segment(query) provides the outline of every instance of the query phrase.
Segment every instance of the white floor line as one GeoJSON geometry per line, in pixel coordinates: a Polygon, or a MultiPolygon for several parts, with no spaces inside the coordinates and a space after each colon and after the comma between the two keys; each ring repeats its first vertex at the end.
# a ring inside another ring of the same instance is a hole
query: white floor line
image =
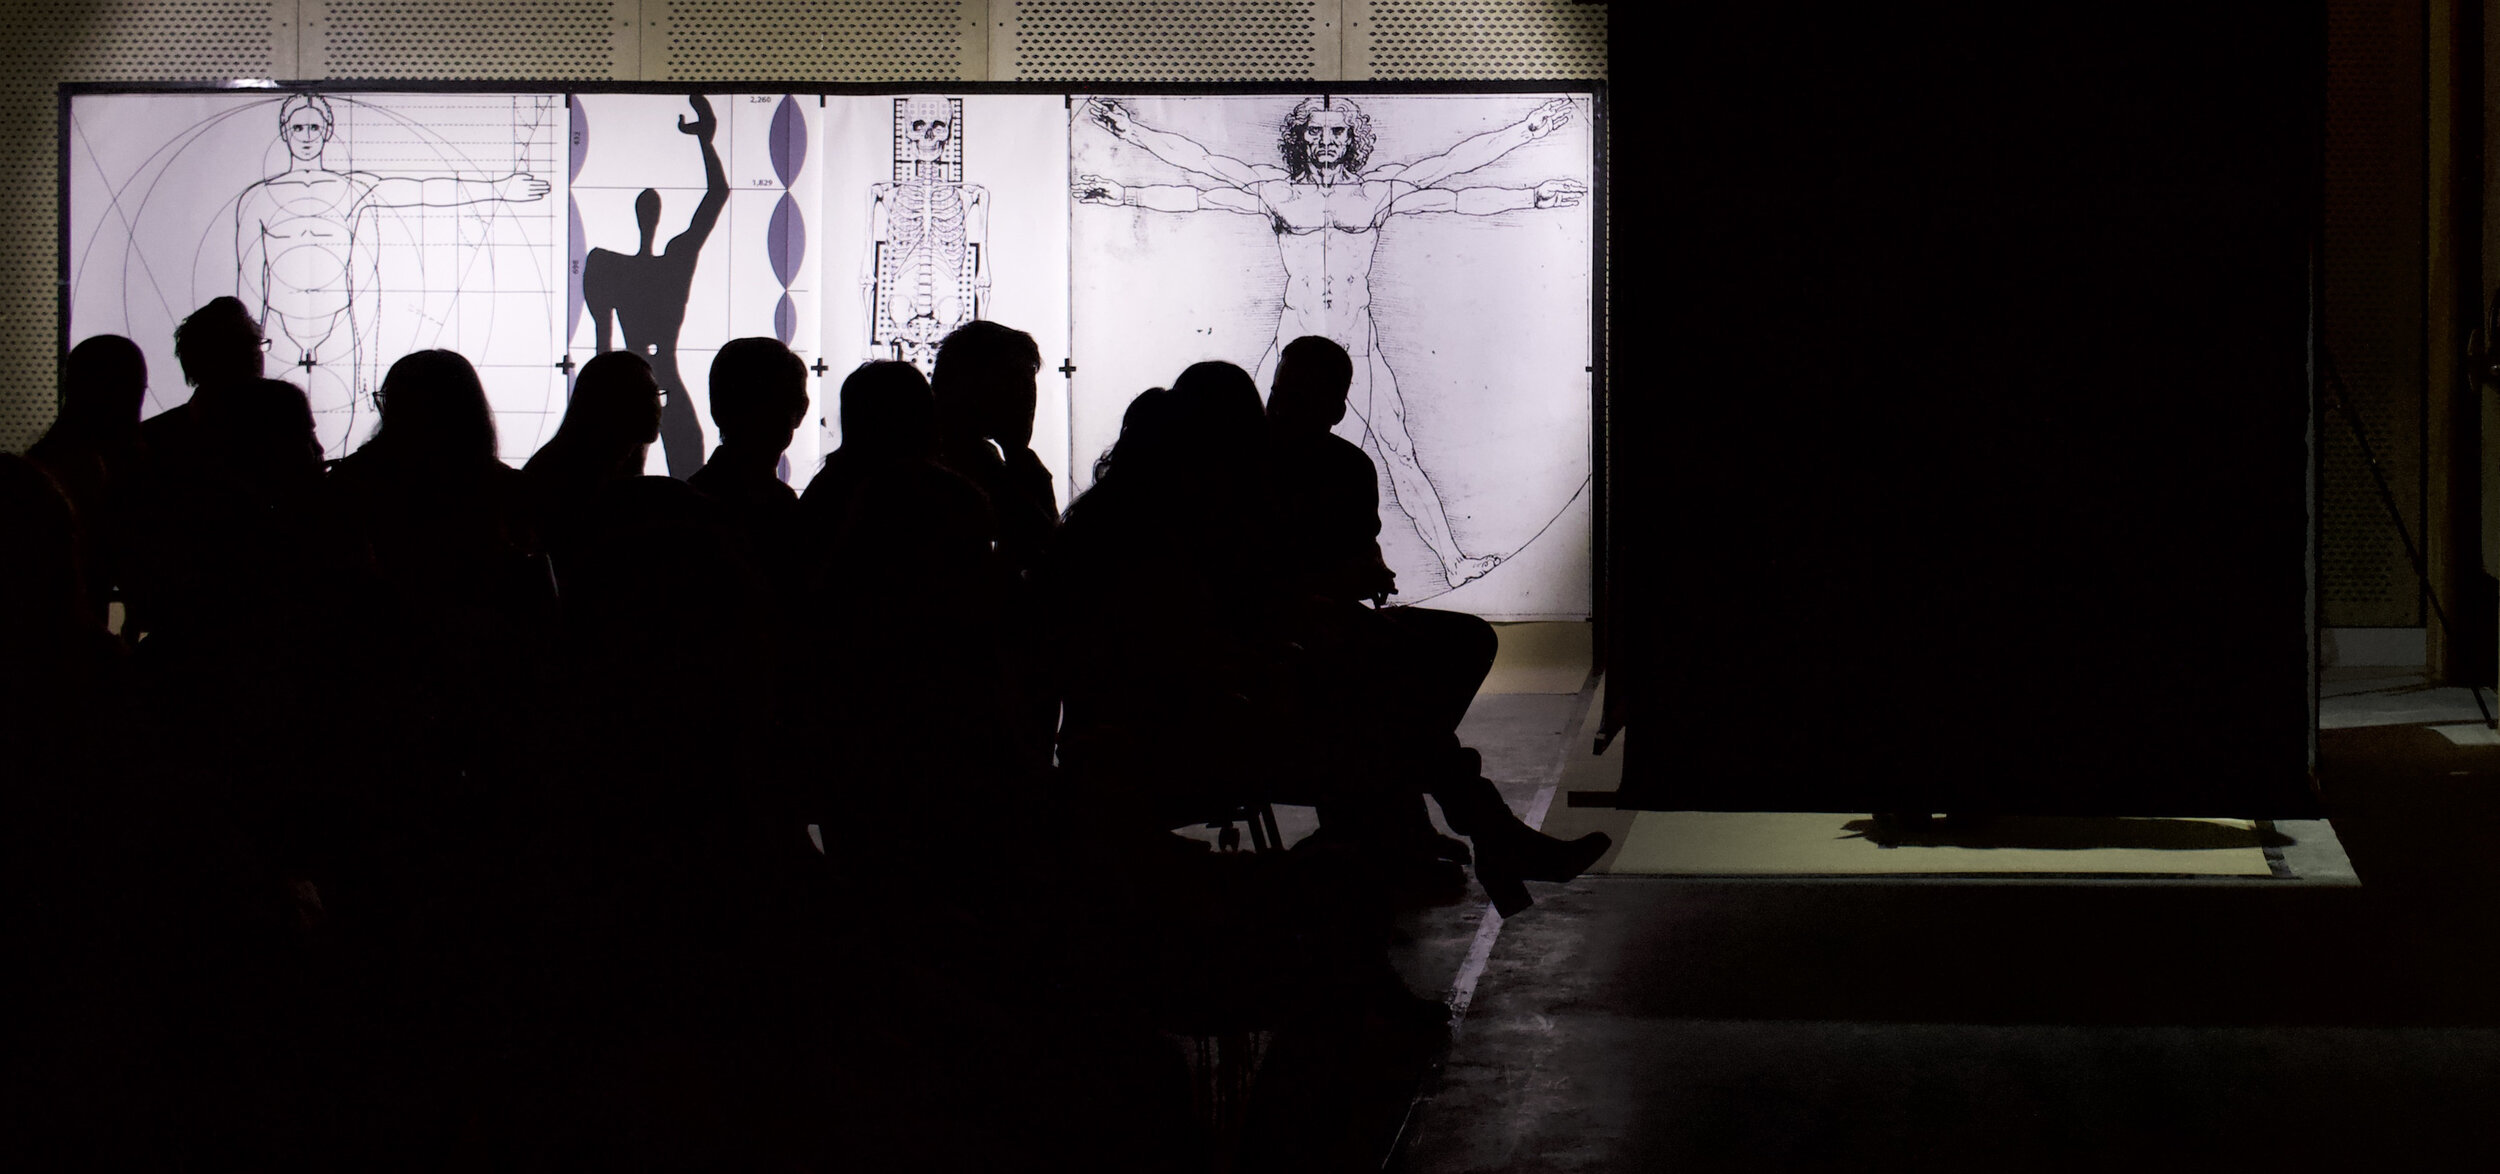
{"type": "MultiPolygon", "coordinates": [[[[1504,920],[1488,902],[1481,923],[1455,979],[1449,1001],[1451,1017],[1451,1034],[1454,1039],[1464,1030],[1466,1019],[1478,983],[1487,965],[1504,920]]],[[[1522,821],[1533,829],[1540,829],[1559,783],[1541,786],[1522,821]]]]}

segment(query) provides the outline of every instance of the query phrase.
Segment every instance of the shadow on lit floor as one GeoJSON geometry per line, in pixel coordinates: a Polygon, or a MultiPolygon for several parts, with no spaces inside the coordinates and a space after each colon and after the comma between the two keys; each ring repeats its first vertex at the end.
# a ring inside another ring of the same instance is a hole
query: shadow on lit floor
{"type": "Polygon", "coordinates": [[[2082,851],[2100,849],[2179,851],[2282,847],[2294,842],[2277,831],[2231,823],[2191,820],[2077,817],[1951,816],[1931,819],[1923,815],[1885,815],[1848,821],[1843,830],[1883,847],[1946,847],[1966,849],[2017,849],[2082,851]]]}

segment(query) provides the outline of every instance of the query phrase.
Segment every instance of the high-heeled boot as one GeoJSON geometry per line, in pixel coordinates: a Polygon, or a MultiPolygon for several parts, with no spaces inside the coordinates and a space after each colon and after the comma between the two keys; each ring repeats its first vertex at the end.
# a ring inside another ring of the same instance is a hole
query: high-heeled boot
{"type": "Polygon", "coordinates": [[[1605,832],[1592,832],[1572,840],[1563,840],[1532,829],[1512,813],[1491,781],[1480,776],[1435,787],[1432,792],[1451,828],[1474,843],[1476,876],[1499,913],[1508,918],[1534,903],[1521,882],[1528,880],[1563,882],[1585,873],[1613,844],[1605,832]]]}

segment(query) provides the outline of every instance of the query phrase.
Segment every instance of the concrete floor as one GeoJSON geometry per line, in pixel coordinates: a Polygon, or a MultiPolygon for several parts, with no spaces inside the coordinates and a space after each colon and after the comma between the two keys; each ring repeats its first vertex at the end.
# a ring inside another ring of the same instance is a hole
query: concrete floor
{"type": "MultiPolygon", "coordinates": [[[[1399,961],[1415,990],[1448,993],[1463,1010],[1447,1053],[1423,1066],[1401,1126],[1354,1129],[1364,1143],[1334,1150],[1334,1166],[1415,1171],[2182,1169],[2254,1162],[2271,1169],[2484,1167],[2500,1138],[2490,1106],[2500,1102],[2500,886],[2488,878],[2480,835],[2500,814],[2500,745],[2476,748],[2454,730],[2479,719],[2471,697],[2396,670],[2332,670],[2322,692],[2321,789],[2363,883],[1584,878],[1567,886],[1538,886],[1534,909],[1492,927],[1480,902],[1409,917],[1399,961]]],[[[1518,810],[1531,811],[1556,778],[1589,696],[1482,696],[1464,731],[1518,810]]],[[[1244,1168],[1317,1168],[1269,1156],[1244,1168]]]]}

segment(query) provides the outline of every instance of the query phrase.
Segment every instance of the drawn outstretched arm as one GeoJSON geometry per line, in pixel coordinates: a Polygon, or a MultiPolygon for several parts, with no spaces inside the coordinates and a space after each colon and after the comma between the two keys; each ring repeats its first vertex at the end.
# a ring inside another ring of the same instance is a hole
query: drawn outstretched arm
{"type": "Polygon", "coordinates": [[[366,186],[360,205],[375,207],[441,207],[490,202],[527,202],[543,198],[551,188],[548,182],[526,173],[517,172],[498,179],[474,180],[451,176],[386,176],[360,175],[366,186]]]}
{"type": "Polygon", "coordinates": [[[1122,141],[1139,146],[1162,161],[1192,173],[1207,176],[1232,187],[1243,188],[1263,180],[1286,178],[1286,171],[1273,165],[1255,165],[1213,152],[1183,135],[1147,127],[1119,100],[1100,96],[1088,99],[1085,115],[1122,141]]]}
{"type": "Polygon", "coordinates": [[[681,115],[678,121],[678,130],[697,137],[705,165],[706,193],[690,218],[688,227],[671,240],[665,251],[673,255],[681,244],[699,251],[726,205],[729,189],[724,167],[712,141],[717,123],[708,100],[699,94],[688,97],[698,116],[691,124],[681,115]]]}
{"type": "Polygon", "coordinates": [[[965,211],[965,240],[972,254],[975,303],[973,317],[980,318],[988,305],[991,278],[986,237],[989,203],[986,187],[967,184],[964,189],[965,211]]]}
{"type": "Polygon", "coordinates": [[[876,183],[871,188],[870,228],[859,277],[863,304],[869,308],[869,333],[867,354],[871,358],[892,357],[880,343],[878,337],[884,326],[885,308],[878,299],[877,286],[880,246],[890,238],[889,199],[892,189],[891,183],[876,183]]]}
{"type": "Polygon", "coordinates": [[[1402,213],[1447,212],[1469,215],[1489,215],[1507,211],[1577,206],[1587,191],[1587,184],[1571,179],[1553,179],[1531,188],[1476,187],[1455,189],[1425,188],[1409,192],[1385,205],[1381,217],[1402,213]]]}
{"type": "Polygon", "coordinates": [[[1125,186],[1099,176],[1080,176],[1071,189],[1073,196],[1081,202],[1105,205],[1123,205],[1164,212],[1189,212],[1212,209],[1262,215],[1266,206],[1256,193],[1238,188],[1201,189],[1184,185],[1147,185],[1125,186]]]}
{"type": "Polygon", "coordinates": [[[1570,120],[1573,110],[1570,98],[1550,100],[1517,124],[1469,137],[1442,154],[1404,165],[1393,172],[1386,168],[1375,168],[1370,174],[1378,177],[1394,176],[1419,187],[1430,187],[1455,176],[1486,166],[1514,149],[1541,138],[1570,120]]]}

